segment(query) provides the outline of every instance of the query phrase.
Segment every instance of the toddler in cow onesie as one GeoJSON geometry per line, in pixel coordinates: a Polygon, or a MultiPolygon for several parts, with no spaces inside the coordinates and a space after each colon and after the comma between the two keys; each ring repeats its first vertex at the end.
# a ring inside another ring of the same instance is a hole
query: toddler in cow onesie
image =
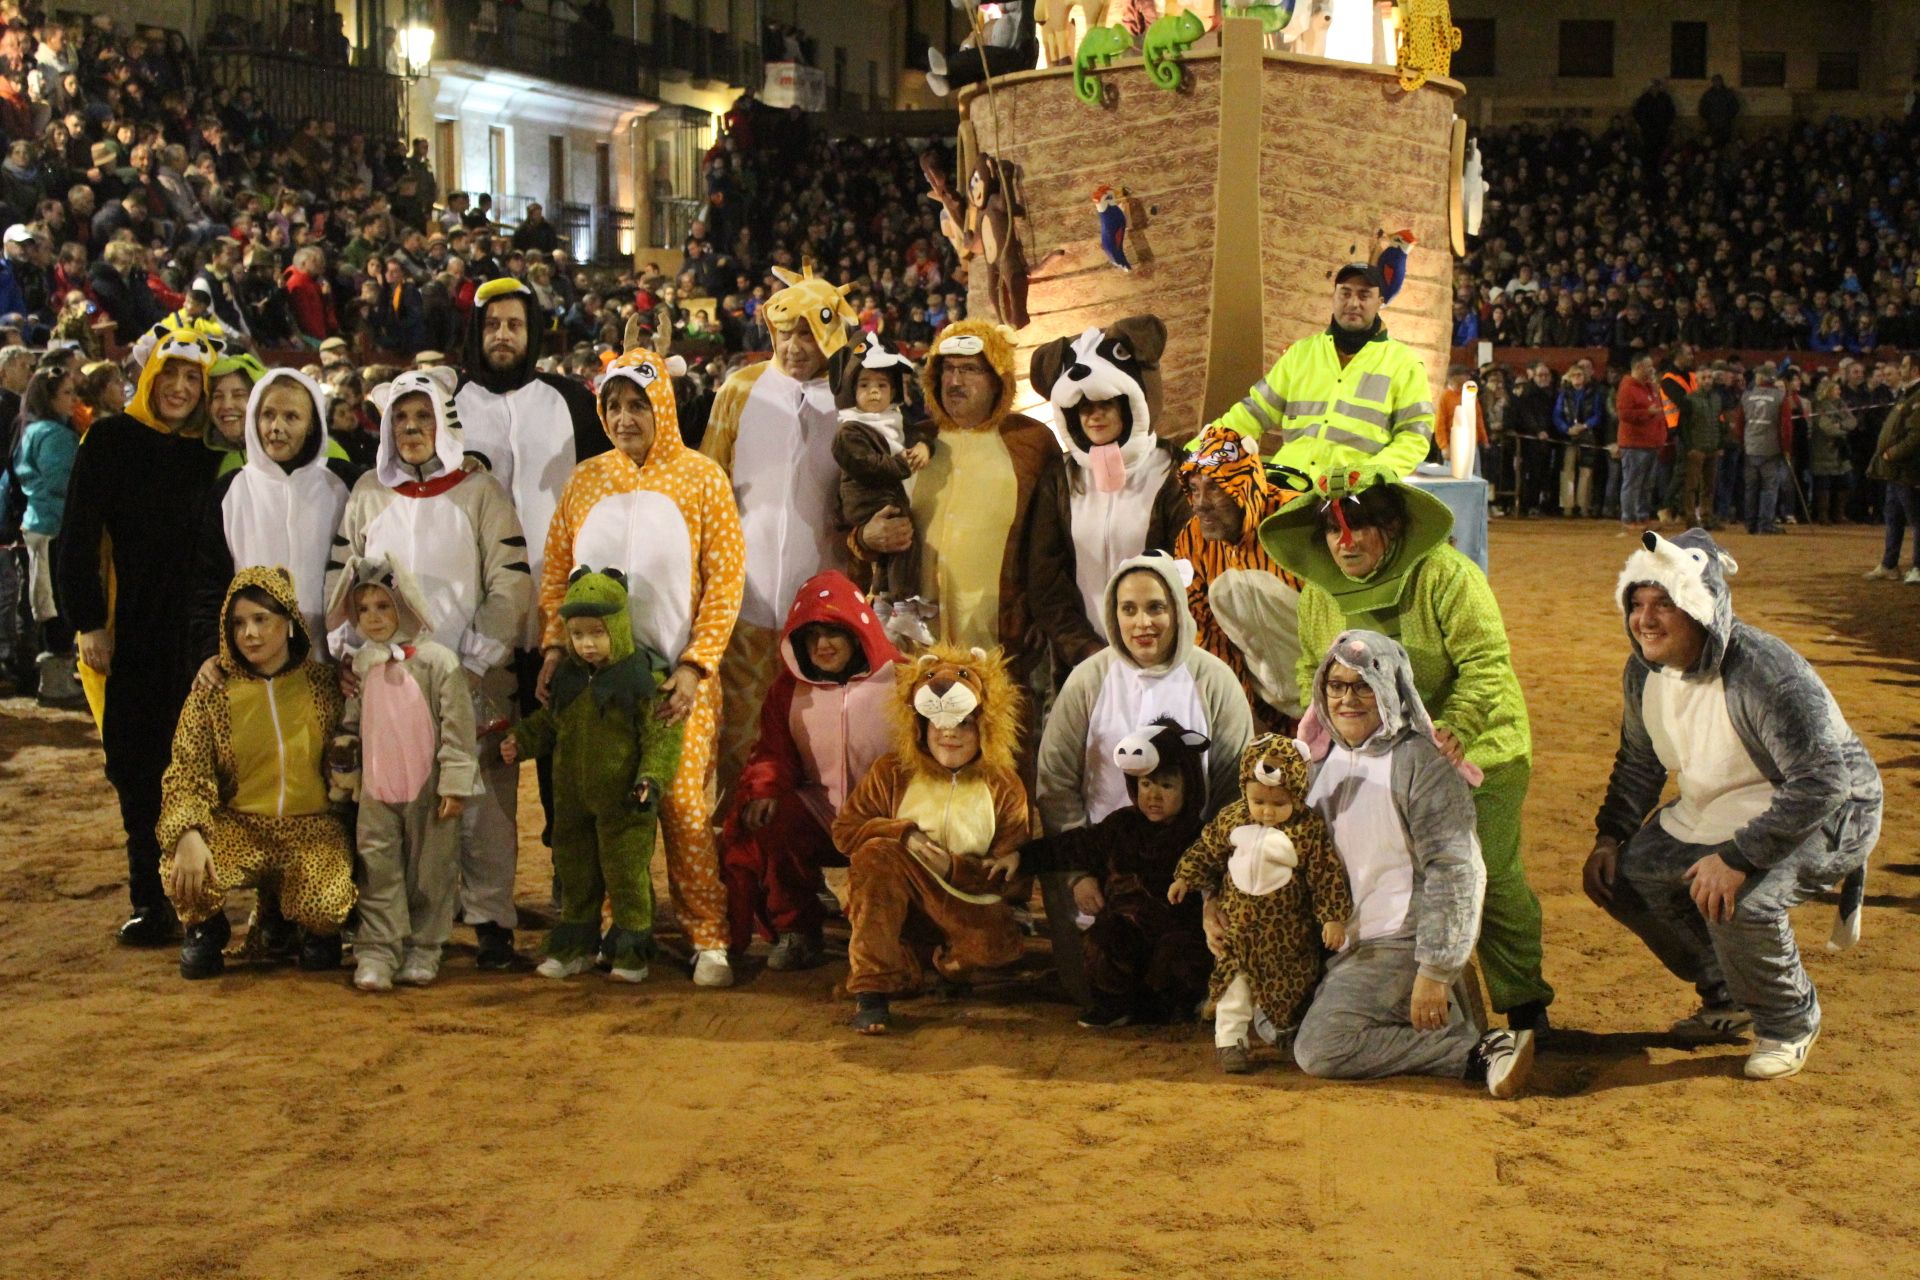
{"type": "Polygon", "coordinates": [[[409,575],[388,560],[357,558],[337,577],[326,620],[330,629],[350,628],[359,644],[351,662],[359,684],[342,717],[343,731],[358,734],[360,762],[356,841],[361,873],[360,924],[354,939],[355,987],[365,991],[389,991],[395,983],[424,986],[434,982],[458,902],[460,813],[476,785],[472,700],[464,670],[452,651],[430,639],[425,605],[409,575]]]}
{"type": "Polygon", "coordinates": [[[626,576],[634,641],[669,661],[669,702],[682,701],[685,721],[679,764],[660,804],[670,894],[676,917],[696,952],[694,980],[705,987],[731,985],[727,900],[712,828],[714,751],[722,700],[718,671],[740,609],[745,573],[745,552],[733,492],[721,467],[682,443],[669,367],[662,356],[638,347],[611,363],[598,389],[600,412],[617,447],[579,465],[563,493],[549,532],[541,588],[543,639],[555,671],[565,650],[567,627],[561,612],[573,567],[617,568],[626,576]],[[631,439],[623,441],[614,426],[626,423],[631,439]]]}
{"type": "MultiPolygon", "coordinates": [[[[928,418],[908,404],[907,386],[915,371],[914,362],[888,346],[878,334],[864,334],[840,376],[835,394],[841,420],[831,451],[842,473],[839,486],[841,521],[857,527],[888,507],[903,513],[909,511],[912,479],[931,459],[936,430],[928,418]]],[[[908,550],[878,558],[873,565],[867,593],[892,638],[922,646],[933,643],[929,623],[937,614],[937,605],[920,597],[920,557],[917,540],[908,550]]]]}
{"type": "Polygon", "coordinates": [[[1632,650],[1626,666],[1620,740],[1584,878],[1588,896],[1637,934],[1674,975],[1695,985],[1703,1006],[1672,1029],[1690,1040],[1733,1039],[1750,1029],[1758,1041],[1744,1068],[1749,1078],[1774,1079],[1798,1074],[1822,1026],[1822,1008],[1796,945],[1789,909],[1840,881],[1840,915],[1828,946],[1837,951],[1857,941],[1866,860],[1877,840],[1883,812],[1883,788],[1875,763],[1813,668],[1782,641],[1735,618],[1726,577],[1737,567],[1704,530],[1693,529],[1670,540],[1648,530],[1618,579],[1615,598],[1625,617],[1632,650]],[[1678,777],[1676,798],[1660,803],[1669,777],[1678,777]]]}
{"type": "MultiPolygon", "coordinates": [[[[474,812],[481,804],[516,813],[515,771],[497,763],[497,736],[505,727],[509,711],[497,688],[519,638],[534,589],[526,538],[509,494],[494,474],[463,469],[462,436],[451,370],[403,372],[386,388],[375,467],[356,482],[335,535],[327,573],[328,600],[337,596],[349,562],[356,557],[384,560],[409,575],[419,590],[427,632],[458,658],[474,698],[476,786],[461,814],[460,912],[476,931],[480,969],[507,969],[514,963],[512,931],[518,921],[513,897],[518,845],[498,840],[498,821],[476,830],[474,812]]],[[[343,662],[351,660],[356,641],[348,629],[336,626],[328,636],[331,649],[343,662]]]]}
{"type": "Polygon", "coordinates": [[[851,931],[846,989],[857,1000],[853,1027],[862,1034],[882,1034],[891,1028],[890,997],[917,994],[928,962],[949,988],[962,983],[973,970],[1008,965],[1022,953],[1022,936],[1011,904],[1028,899],[1032,877],[996,878],[994,865],[1017,851],[1029,836],[1028,797],[1014,765],[1023,713],[1020,696],[1000,653],[939,646],[899,669],[892,706],[895,747],[872,766],[833,822],[833,843],[850,860],[848,914],[851,931]]]}
{"type": "Polygon", "coordinates": [[[826,363],[843,349],[858,318],[844,296],[849,286],[836,287],[808,271],[799,275],[777,268],[773,270],[786,287],[771,295],[758,311],[773,337],[773,359],[736,371],[717,393],[701,448],[729,478],[746,549],[743,596],[721,675],[726,704],[718,751],[718,779],[723,799],[730,795],[757,730],[760,705],[781,664],[777,651],[780,619],[803,581],[846,562],[837,513],[841,473],[833,451],[841,421],[826,363]]]}
{"type": "Polygon", "coordinates": [[[537,971],[548,978],[572,977],[588,968],[602,951],[611,958],[611,978],[636,983],[645,980],[653,953],[653,900],[650,871],[659,803],[679,759],[683,726],[662,720],[661,680],[667,660],[635,643],[626,582],[618,571],[597,572],[576,568],[559,611],[568,639],[569,656],[553,676],[549,705],[520,721],[502,751],[510,762],[522,754],[554,758],[555,810],[553,857],[560,884],[561,914],[547,942],[548,955],[537,971]],[[610,898],[614,929],[602,940],[601,911],[610,898]]]}
{"type": "Polygon", "coordinates": [[[894,665],[901,657],[885,634],[879,617],[844,574],[833,571],[814,576],[801,588],[788,613],[780,644],[784,668],[776,678],[761,709],[760,733],[736,788],[735,804],[721,835],[722,862],[727,878],[732,949],[744,952],[757,926],[776,939],[767,964],[777,970],[810,968],[824,961],[821,865],[842,863],[828,832],[847,795],[892,743],[888,708],[894,698],[894,665]]]}

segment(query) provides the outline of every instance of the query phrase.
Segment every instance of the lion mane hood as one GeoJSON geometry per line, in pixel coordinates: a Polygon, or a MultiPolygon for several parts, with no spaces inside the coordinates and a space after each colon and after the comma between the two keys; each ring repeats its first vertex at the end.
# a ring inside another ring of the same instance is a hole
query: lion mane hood
{"type": "Polygon", "coordinates": [[[937,716],[961,720],[978,712],[982,750],[978,763],[1009,769],[1015,767],[1022,720],[1022,696],[1009,673],[1003,651],[940,645],[921,654],[916,661],[896,663],[894,712],[897,756],[919,772],[944,776],[945,770],[933,760],[926,747],[928,721],[937,716]]]}
{"type": "Polygon", "coordinates": [[[940,431],[960,430],[940,405],[938,393],[943,362],[949,356],[982,355],[999,379],[999,394],[982,430],[997,425],[1008,415],[1014,405],[1017,378],[1012,331],[995,322],[982,319],[970,319],[954,323],[941,330],[921,368],[921,385],[928,413],[940,431]]]}

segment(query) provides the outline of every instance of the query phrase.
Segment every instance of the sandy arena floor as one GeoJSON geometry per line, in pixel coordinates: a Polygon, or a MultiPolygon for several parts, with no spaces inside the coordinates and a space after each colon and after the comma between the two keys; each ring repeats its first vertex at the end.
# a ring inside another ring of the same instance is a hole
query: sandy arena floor
{"type": "MultiPolygon", "coordinates": [[[[965,1004],[910,1004],[905,1035],[857,1041],[833,992],[845,963],[798,976],[754,972],[734,991],[701,992],[668,963],[643,988],[476,975],[463,928],[439,987],[382,998],[357,996],[341,976],[237,971],[202,985],[179,981],[172,952],[125,952],[110,942],[126,902],[116,814],[89,721],[14,700],[0,716],[0,1277],[49,1277],[775,1277],[1456,1276],[1797,1278],[1920,1274],[1920,1086],[1914,1082],[1920,1038],[1920,589],[1859,579],[1880,546],[1877,528],[1731,537],[1739,613],[1790,640],[1817,664],[1885,770],[1889,807],[1859,949],[1826,954],[1831,905],[1808,904],[1798,922],[1826,1011],[1826,1031],[1803,1077],[1771,1086],[1742,1080],[1738,1047],[1680,1051],[1657,1032],[1690,1009],[1692,994],[1580,895],[1579,874],[1616,733],[1624,636],[1608,595],[1629,543],[1611,524],[1504,521],[1494,531],[1495,575],[1534,719],[1536,770],[1528,811],[1530,875],[1544,902],[1557,1035],[1525,1100],[1504,1105],[1450,1081],[1319,1085],[1272,1061],[1244,1083],[1218,1077],[1201,1028],[1083,1032],[1068,1005],[1034,1000],[1042,958],[965,1004]]],[[[546,900],[547,859],[527,841],[519,895],[529,913],[546,900]]]]}

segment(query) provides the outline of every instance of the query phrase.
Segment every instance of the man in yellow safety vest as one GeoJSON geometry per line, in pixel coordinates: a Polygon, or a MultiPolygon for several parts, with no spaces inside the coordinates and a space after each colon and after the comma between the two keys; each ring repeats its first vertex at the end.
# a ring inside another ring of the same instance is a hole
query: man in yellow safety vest
{"type": "Polygon", "coordinates": [[[1408,346],[1388,336],[1380,320],[1384,284],[1380,269],[1364,261],[1345,264],[1335,275],[1332,319],[1326,331],[1292,344],[1242,401],[1217,421],[1247,437],[1277,445],[1272,464],[1310,476],[1362,466],[1388,469],[1402,479],[1427,458],[1433,440],[1435,407],[1423,362],[1408,346]]]}

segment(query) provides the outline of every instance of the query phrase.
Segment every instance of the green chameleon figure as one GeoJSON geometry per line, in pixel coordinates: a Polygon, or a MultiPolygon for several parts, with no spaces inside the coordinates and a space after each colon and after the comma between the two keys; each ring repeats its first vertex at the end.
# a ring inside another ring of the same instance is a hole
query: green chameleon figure
{"type": "Polygon", "coordinates": [[[1096,61],[1103,66],[1131,50],[1133,42],[1131,34],[1123,25],[1090,28],[1084,35],[1075,57],[1073,84],[1075,96],[1088,105],[1100,105],[1102,98],[1102,88],[1092,74],[1096,61]]]}
{"type": "Polygon", "coordinates": [[[1283,30],[1291,20],[1297,0],[1279,0],[1279,2],[1227,7],[1228,16],[1239,18],[1254,18],[1260,21],[1263,33],[1272,34],[1283,30]]]}
{"type": "Polygon", "coordinates": [[[1179,89],[1184,77],[1178,59],[1205,34],[1205,27],[1200,18],[1189,10],[1160,17],[1149,26],[1144,35],[1142,49],[1149,78],[1157,86],[1170,91],[1179,89]]]}

